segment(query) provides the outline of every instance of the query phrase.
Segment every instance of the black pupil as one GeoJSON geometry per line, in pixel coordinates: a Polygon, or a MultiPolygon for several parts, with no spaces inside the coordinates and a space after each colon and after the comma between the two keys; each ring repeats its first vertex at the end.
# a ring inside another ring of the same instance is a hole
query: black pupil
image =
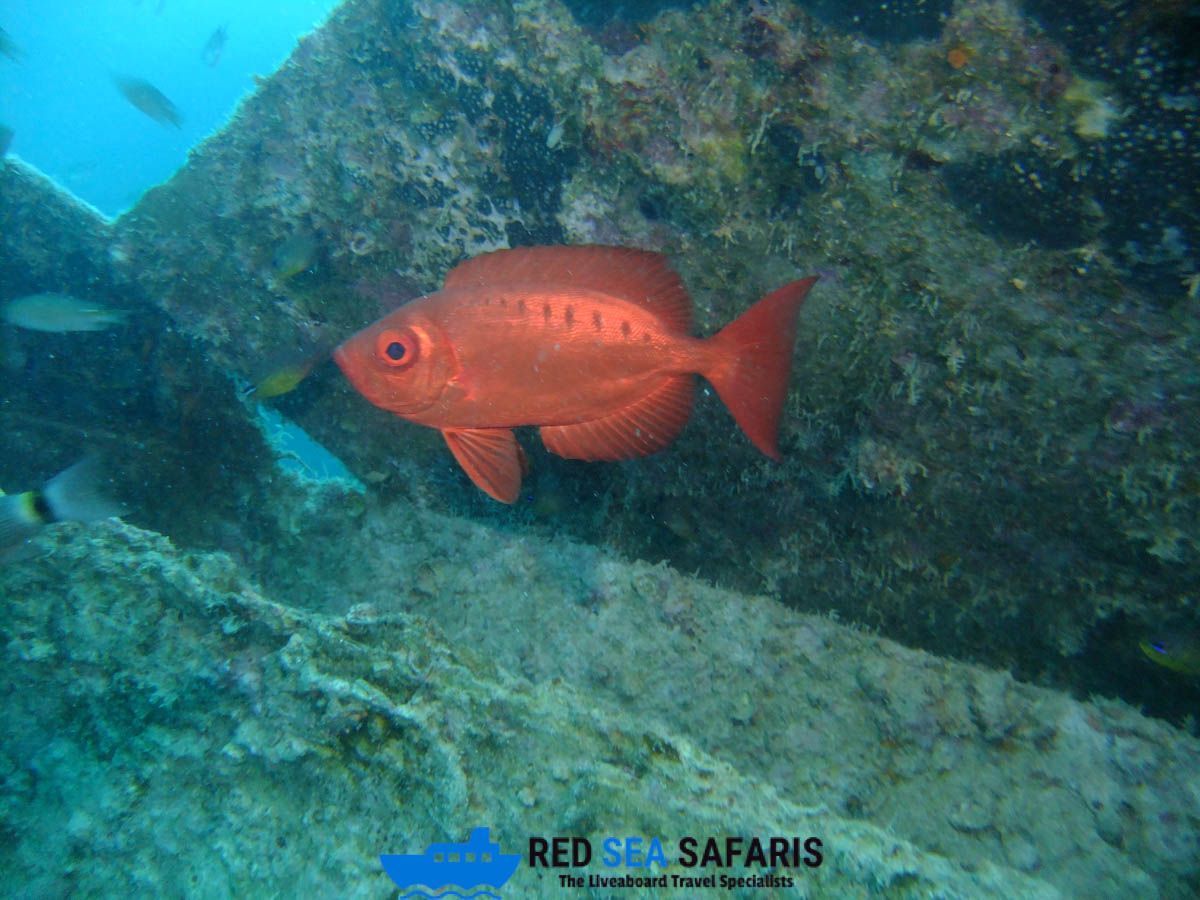
{"type": "Polygon", "coordinates": [[[404,345],[396,340],[387,345],[385,352],[390,359],[394,361],[400,361],[404,356],[406,351],[404,345]]]}

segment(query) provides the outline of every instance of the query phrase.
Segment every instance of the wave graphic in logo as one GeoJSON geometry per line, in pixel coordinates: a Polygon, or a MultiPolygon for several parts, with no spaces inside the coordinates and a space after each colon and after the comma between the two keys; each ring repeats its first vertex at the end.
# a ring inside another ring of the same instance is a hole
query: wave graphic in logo
{"type": "Polygon", "coordinates": [[[489,827],[474,828],[467,842],[430,844],[424,854],[384,854],[380,856],[381,864],[391,880],[400,888],[413,889],[405,892],[403,897],[473,897],[500,896],[483,888],[499,889],[511,878],[521,859],[520,854],[502,854],[498,844],[490,840],[489,827]],[[445,888],[458,888],[468,892],[462,893],[445,888]]]}

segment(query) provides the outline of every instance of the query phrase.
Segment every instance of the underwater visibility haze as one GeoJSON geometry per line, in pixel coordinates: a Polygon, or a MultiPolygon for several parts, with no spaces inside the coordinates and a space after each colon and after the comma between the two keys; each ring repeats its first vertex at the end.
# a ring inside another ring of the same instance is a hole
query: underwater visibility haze
{"type": "Polygon", "coordinates": [[[612,4],[578,0],[356,0],[296,3],[112,0],[0,8],[0,585],[4,727],[0,731],[0,893],[11,896],[1192,897],[1200,894],[1200,51],[1200,6],[1187,0],[695,0],[612,4]]]}
{"type": "Polygon", "coordinates": [[[104,0],[82,3],[71,0],[47,0],[35,3],[12,3],[0,23],[13,50],[7,55],[0,47],[0,123],[13,131],[12,151],[110,217],[132,206],[144,190],[168,178],[185,160],[188,149],[227,121],[238,101],[285,60],[298,37],[318,25],[336,5],[335,0],[104,0]],[[168,128],[148,127],[142,116],[167,122],[168,128]],[[179,107],[171,114],[162,102],[179,107]]]}

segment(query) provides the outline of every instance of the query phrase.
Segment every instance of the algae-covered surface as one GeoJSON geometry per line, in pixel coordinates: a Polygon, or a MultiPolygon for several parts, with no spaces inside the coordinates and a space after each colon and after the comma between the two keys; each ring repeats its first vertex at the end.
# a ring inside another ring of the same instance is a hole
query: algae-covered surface
{"type": "MultiPolygon", "coordinates": [[[[795,893],[810,896],[1058,896],[1087,883],[1090,897],[1177,893],[1194,870],[1200,800],[1176,779],[1200,765],[1200,744],[1117,703],[1080,704],[997,673],[945,661],[755,598],[728,594],[659,566],[629,564],[582,545],[522,540],[490,528],[423,513],[397,523],[371,515],[375,554],[429,574],[444,601],[430,604],[428,585],[368,573],[380,586],[340,615],[311,612],[261,594],[226,555],[182,553],[161,536],[119,524],[61,531],[36,542],[38,558],[17,563],[6,578],[5,868],[23,874],[28,895],[95,894],[254,895],[302,885],[310,895],[387,896],[390,886],[374,860],[378,852],[456,839],[480,821],[502,834],[655,835],[669,841],[692,833],[820,836],[827,856],[820,868],[795,872],[795,893]],[[470,576],[433,560],[468,541],[475,547],[470,576]]],[[[511,885],[515,896],[556,892],[557,873],[523,869],[511,885]]]]}
{"type": "Polygon", "coordinates": [[[46,332],[0,323],[0,594],[5,682],[0,760],[4,892],[18,896],[394,896],[380,853],[415,854],[481,829],[522,860],[502,896],[661,896],[662,888],[586,883],[589,876],[726,875],[764,880],[734,887],[668,886],[678,896],[1193,896],[1200,891],[1200,621],[1198,617],[1200,389],[1200,22],[1193,4],[1162,0],[639,3],[348,0],[254,91],[175,176],[109,222],[16,159],[0,159],[0,305],[27,295],[71,295],[122,313],[108,330],[46,332]],[[656,456],[619,462],[565,461],[521,429],[527,472],[516,504],[497,504],[469,481],[438,434],[373,407],[329,360],[330,349],[402,303],[435,290],[460,261],[498,248],[611,244],[664,253],[694,301],[695,334],[712,335],[773,289],[807,275],[821,276],[801,309],[776,462],[755,449],[706,384],[680,437],[656,456]],[[820,839],[821,864],[679,866],[683,837],[820,839]],[[90,454],[125,521],[58,522],[88,516],[40,484],[90,454]],[[604,837],[661,839],[670,868],[602,864],[604,837]],[[535,867],[530,838],[588,838],[597,852],[588,866],[535,867]],[[287,421],[297,423],[348,467],[340,471],[287,421]]]}
{"type": "MultiPolygon", "coordinates": [[[[894,3],[896,20],[866,4],[734,3],[666,4],[634,24],[557,3],[356,3],[344,5],[179,173],[114,224],[118,266],[218,362],[254,382],[284,359],[321,351],[405,300],[434,289],[458,260],[502,246],[537,243],[618,243],[667,253],[695,299],[698,331],[711,334],[768,291],[799,275],[821,274],[802,316],[777,466],[737,435],[717,403],[703,401],[672,452],[631,466],[578,467],[532,447],[525,517],[636,557],[658,558],[814,612],[834,609],[913,644],[1015,670],[1024,678],[1119,695],[1179,718],[1198,697],[1175,703],[1146,681],[1136,643],[1147,633],[1193,628],[1197,521],[1196,461],[1196,61],[1184,39],[1196,20],[1171,4],[1096,3],[1084,18],[1002,2],[894,3]],[[311,268],[284,279],[274,259],[298,243],[311,268]]],[[[329,366],[278,403],[387,497],[486,518],[503,514],[457,476],[434,432],[402,428],[359,398],[329,366]]]]}

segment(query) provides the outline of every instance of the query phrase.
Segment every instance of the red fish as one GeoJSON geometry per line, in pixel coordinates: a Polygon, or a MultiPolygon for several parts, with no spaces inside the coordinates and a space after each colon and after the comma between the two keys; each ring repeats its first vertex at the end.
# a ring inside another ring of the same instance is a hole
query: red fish
{"type": "Polygon", "coordinates": [[[458,463],[480,489],[501,502],[515,502],[526,465],[512,428],[537,425],[547,450],[563,457],[590,461],[630,459],[663,450],[678,436],[690,416],[697,373],[710,381],[747,436],[765,455],[778,460],[777,433],[787,387],[799,308],[816,277],[794,281],[772,292],[709,340],[689,336],[693,305],[681,281],[661,254],[631,249],[599,246],[548,246],[498,251],[465,261],[448,273],[442,290],[410,302],[348,339],[335,350],[335,360],[356,389],[374,404],[405,419],[440,430],[458,463]]]}

